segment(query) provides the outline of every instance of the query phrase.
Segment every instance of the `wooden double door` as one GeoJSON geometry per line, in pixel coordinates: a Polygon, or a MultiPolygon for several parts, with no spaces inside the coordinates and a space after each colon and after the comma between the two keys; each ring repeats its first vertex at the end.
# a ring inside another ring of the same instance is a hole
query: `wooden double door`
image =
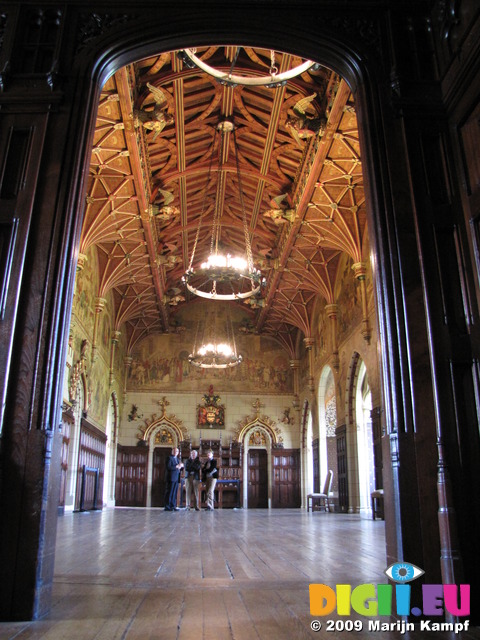
{"type": "MultiPolygon", "coordinates": [[[[300,472],[300,453],[298,449],[274,449],[271,456],[272,462],[271,503],[272,508],[297,508],[301,507],[300,472]]],[[[268,508],[269,485],[268,456],[266,449],[249,449],[248,454],[248,466],[247,470],[248,478],[248,508],[268,508]]]]}

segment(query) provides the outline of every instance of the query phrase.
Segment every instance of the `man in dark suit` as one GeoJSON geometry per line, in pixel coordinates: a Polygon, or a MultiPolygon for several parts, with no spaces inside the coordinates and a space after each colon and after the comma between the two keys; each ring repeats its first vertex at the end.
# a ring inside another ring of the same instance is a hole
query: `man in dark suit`
{"type": "Polygon", "coordinates": [[[164,505],[165,503],[165,511],[175,511],[179,510],[176,505],[179,479],[181,470],[184,466],[179,456],[179,448],[173,448],[171,454],[167,459],[166,465],[165,476],[166,483],[164,505]]]}

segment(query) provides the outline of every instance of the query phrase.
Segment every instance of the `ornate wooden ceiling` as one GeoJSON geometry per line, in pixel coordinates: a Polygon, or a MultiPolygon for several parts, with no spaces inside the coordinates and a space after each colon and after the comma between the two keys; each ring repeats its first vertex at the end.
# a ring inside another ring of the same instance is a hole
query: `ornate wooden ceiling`
{"type": "MultiPolygon", "coordinates": [[[[200,219],[203,215],[194,262],[207,259],[216,194],[222,199],[221,243],[233,253],[244,253],[245,245],[232,134],[225,138],[220,188],[217,192],[217,164],[213,161],[220,139],[216,134],[218,123],[229,118],[235,125],[244,201],[255,266],[261,268],[267,280],[260,299],[235,302],[249,314],[253,331],[274,334],[294,356],[295,338],[299,328],[307,339],[311,334],[312,307],[318,294],[333,305],[338,263],[343,252],[352,257],[361,278],[362,248],[366,231],[365,201],[356,115],[351,92],[344,81],[328,69],[317,66],[277,88],[223,85],[205,72],[186,66],[178,51],[146,59],[119,71],[108,81],[102,92],[94,136],[79,264],[90,246],[96,245],[100,258],[101,282],[98,300],[99,310],[108,291],[113,291],[116,308],[116,331],[126,331],[130,347],[147,332],[173,330],[177,310],[196,301],[182,283],[182,276],[189,264],[200,219]]],[[[268,73],[272,54],[266,50],[240,49],[234,72],[268,73]]],[[[237,51],[235,47],[210,47],[196,53],[217,69],[228,71],[237,51]]],[[[280,73],[304,61],[276,51],[275,61],[280,73]]]]}

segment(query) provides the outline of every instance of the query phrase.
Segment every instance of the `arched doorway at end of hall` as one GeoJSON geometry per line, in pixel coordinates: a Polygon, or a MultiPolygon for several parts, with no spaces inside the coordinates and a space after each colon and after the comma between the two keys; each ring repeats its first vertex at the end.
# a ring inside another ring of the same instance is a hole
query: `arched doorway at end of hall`
{"type": "Polygon", "coordinates": [[[330,366],[324,366],[319,380],[318,391],[318,435],[313,437],[316,442],[318,465],[314,470],[318,487],[317,491],[322,491],[329,471],[333,470],[333,478],[330,490],[333,496],[336,505],[338,505],[338,496],[339,474],[336,427],[337,429],[337,401],[336,386],[334,374],[330,366]]]}
{"type": "Polygon", "coordinates": [[[137,446],[124,446],[118,445],[117,456],[116,501],[117,506],[160,507],[164,506],[165,478],[165,472],[166,460],[173,447],[178,447],[184,435],[181,427],[166,417],[162,418],[148,426],[137,446]]]}
{"type": "Polygon", "coordinates": [[[110,396],[106,426],[106,435],[107,439],[106,446],[104,483],[103,500],[105,506],[110,507],[115,506],[115,489],[117,437],[118,427],[118,400],[114,391],[110,396]]]}
{"type": "Polygon", "coordinates": [[[356,351],[352,357],[349,376],[347,380],[346,406],[347,428],[347,459],[349,460],[348,477],[349,503],[349,512],[360,513],[371,517],[371,492],[375,490],[375,477],[374,438],[372,423],[372,396],[366,366],[360,355],[356,351]]]}
{"type": "Polygon", "coordinates": [[[243,484],[242,491],[244,508],[297,508],[301,506],[301,476],[300,449],[283,449],[283,440],[279,428],[265,416],[261,418],[257,417],[246,420],[239,430],[238,441],[242,443],[245,454],[243,458],[243,484]]]}
{"type": "Polygon", "coordinates": [[[272,439],[271,435],[265,425],[260,421],[255,421],[243,432],[243,439],[245,455],[244,458],[244,478],[246,478],[243,490],[243,504],[249,508],[267,508],[271,506],[271,459],[272,439]]]}
{"type": "Polygon", "coordinates": [[[314,438],[313,429],[313,421],[312,410],[307,399],[305,399],[303,407],[301,423],[302,425],[302,434],[300,454],[301,456],[301,466],[303,475],[303,479],[301,487],[301,504],[306,508],[307,495],[314,491],[318,492],[320,490],[315,488],[318,484],[318,438],[314,438]]]}
{"type": "Polygon", "coordinates": [[[173,431],[168,425],[160,425],[151,437],[152,442],[149,447],[150,451],[151,464],[149,466],[151,473],[149,473],[149,489],[150,504],[147,506],[156,507],[165,507],[165,488],[166,486],[165,475],[167,459],[170,454],[173,447],[178,445],[173,431]]]}
{"type": "Polygon", "coordinates": [[[268,462],[268,454],[266,448],[252,447],[247,451],[247,502],[248,508],[268,508],[269,503],[268,462]]]}

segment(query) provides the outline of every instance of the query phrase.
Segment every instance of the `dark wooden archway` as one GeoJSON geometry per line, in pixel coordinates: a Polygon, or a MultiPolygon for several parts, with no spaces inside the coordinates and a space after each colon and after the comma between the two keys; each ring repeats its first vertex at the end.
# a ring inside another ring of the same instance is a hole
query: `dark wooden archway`
{"type": "MultiPolygon", "coordinates": [[[[385,492],[394,507],[387,518],[387,561],[408,560],[424,568],[431,582],[460,582],[460,554],[447,540],[456,540],[452,504],[456,505],[468,583],[478,586],[480,571],[474,535],[480,514],[477,494],[467,506],[460,497],[477,479],[479,454],[475,412],[455,412],[459,406],[475,407],[478,382],[472,363],[479,355],[465,336],[465,324],[457,312],[472,278],[462,279],[462,252],[455,248],[465,240],[461,205],[444,186],[454,172],[449,154],[437,161],[450,139],[439,92],[418,94],[420,84],[436,82],[426,56],[428,2],[391,10],[387,3],[356,2],[355,9],[318,1],[300,9],[291,3],[266,3],[186,5],[140,2],[113,11],[111,3],[100,0],[94,4],[71,2],[52,17],[51,48],[26,71],[20,62],[26,52],[25,28],[37,8],[30,2],[7,5],[0,64],[3,114],[0,153],[12,161],[11,134],[18,141],[27,130],[30,148],[18,161],[19,190],[2,194],[2,222],[9,247],[19,218],[2,331],[6,347],[1,369],[5,403],[2,438],[1,563],[4,575],[1,586],[0,615],[3,620],[41,617],[49,608],[53,572],[57,501],[60,469],[62,383],[78,243],[83,215],[84,174],[89,160],[91,134],[101,84],[119,67],[152,52],[208,43],[229,42],[281,48],[320,61],[342,74],[354,92],[362,131],[361,140],[368,186],[369,224],[372,233],[385,401],[385,492]],[[438,439],[448,443],[437,486],[438,439]],[[448,470],[454,475],[456,491],[452,500],[448,491],[448,470]],[[437,526],[437,487],[442,499],[442,516],[437,526]],[[412,508],[411,495],[418,497],[418,507],[412,508]],[[408,46],[414,36],[421,46],[408,46]]],[[[477,321],[477,310],[469,307],[467,315],[477,321]]]]}

